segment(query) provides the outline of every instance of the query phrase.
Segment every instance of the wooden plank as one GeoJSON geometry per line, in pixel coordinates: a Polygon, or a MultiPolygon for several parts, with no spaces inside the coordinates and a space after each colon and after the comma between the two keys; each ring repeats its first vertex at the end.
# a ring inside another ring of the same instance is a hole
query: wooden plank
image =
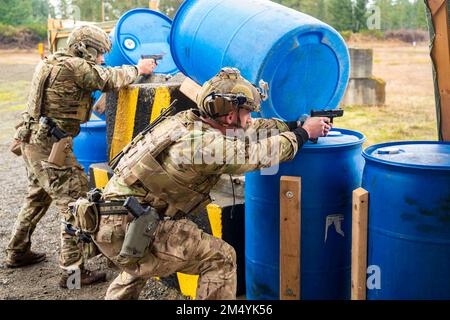
{"type": "Polygon", "coordinates": [[[440,137],[445,141],[450,141],[450,75],[450,29],[448,13],[448,0],[428,0],[428,4],[432,14],[432,18],[435,31],[435,37],[431,54],[437,75],[437,79],[440,97],[441,108],[440,112],[441,116],[440,123],[440,137]]]}
{"type": "Polygon", "coordinates": [[[367,263],[367,242],[368,220],[368,215],[369,193],[364,188],[359,188],[353,192],[352,228],[352,254],[351,277],[351,300],[366,300],[366,285],[367,263]]]}
{"type": "Polygon", "coordinates": [[[93,109],[97,114],[101,115],[105,113],[106,109],[106,93],[102,93],[98,100],[96,102],[93,107],[93,109]]]}
{"type": "Polygon", "coordinates": [[[301,177],[291,177],[283,176],[280,180],[280,300],[299,300],[301,295],[300,288],[300,263],[301,223],[301,177]]]}
{"type": "Polygon", "coordinates": [[[201,86],[199,85],[193,80],[188,77],[187,77],[182,84],[180,88],[180,91],[190,99],[196,103],[196,99],[197,95],[201,89],[201,86]]]}

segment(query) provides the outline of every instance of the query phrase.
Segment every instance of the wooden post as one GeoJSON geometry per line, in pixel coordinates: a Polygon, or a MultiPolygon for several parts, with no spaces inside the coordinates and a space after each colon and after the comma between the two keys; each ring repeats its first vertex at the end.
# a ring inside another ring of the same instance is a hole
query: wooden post
{"type": "Polygon", "coordinates": [[[428,5],[432,15],[432,19],[435,31],[435,37],[431,54],[436,72],[438,88],[438,92],[440,96],[440,126],[439,131],[440,138],[444,141],[450,141],[450,59],[450,24],[448,14],[448,0],[427,0],[428,5]]]}
{"type": "Polygon", "coordinates": [[[101,0],[101,21],[104,22],[105,20],[105,7],[104,0],[101,0]]]}
{"type": "Polygon", "coordinates": [[[301,230],[301,177],[291,177],[283,176],[280,180],[280,269],[280,300],[299,300],[301,295],[300,288],[300,258],[301,230]]]}
{"type": "Polygon", "coordinates": [[[351,300],[366,300],[366,286],[367,264],[367,241],[368,219],[369,192],[362,188],[358,188],[353,193],[352,227],[352,248],[351,283],[351,300]]]}
{"type": "Polygon", "coordinates": [[[150,0],[149,3],[149,8],[152,10],[159,11],[159,0],[150,0]]]}
{"type": "Polygon", "coordinates": [[[188,77],[183,81],[183,82],[180,88],[180,92],[181,92],[185,95],[191,100],[195,102],[196,102],[197,93],[198,94],[202,87],[195,82],[195,81],[188,77]]]}

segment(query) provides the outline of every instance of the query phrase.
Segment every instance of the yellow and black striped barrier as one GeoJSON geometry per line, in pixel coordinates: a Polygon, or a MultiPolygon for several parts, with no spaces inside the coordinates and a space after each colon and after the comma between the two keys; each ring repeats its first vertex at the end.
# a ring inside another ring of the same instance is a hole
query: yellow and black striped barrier
{"type": "Polygon", "coordinates": [[[89,185],[91,189],[96,188],[103,189],[106,185],[113,175],[113,171],[111,169],[108,165],[108,163],[99,163],[97,164],[92,164],[89,169],[89,185]]]}
{"type": "Polygon", "coordinates": [[[113,158],[137,135],[148,125],[158,117],[163,109],[168,107],[174,100],[178,100],[175,106],[176,112],[178,112],[196,107],[196,104],[179,91],[182,82],[176,82],[168,84],[151,84],[133,85],[127,88],[123,89],[118,93],[108,93],[106,100],[107,130],[109,159],[113,158]]]}

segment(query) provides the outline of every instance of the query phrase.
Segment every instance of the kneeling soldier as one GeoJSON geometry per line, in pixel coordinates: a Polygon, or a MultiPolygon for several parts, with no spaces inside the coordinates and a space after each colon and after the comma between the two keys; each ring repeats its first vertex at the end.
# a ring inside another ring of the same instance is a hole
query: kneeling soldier
{"type": "Polygon", "coordinates": [[[237,69],[225,68],[204,85],[197,98],[198,110],[189,110],[167,118],[150,131],[137,137],[122,152],[123,156],[113,165],[115,174],[104,189],[101,202],[98,206],[99,216],[98,226],[92,236],[100,251],[123,271],[111,284],[106,295],[106,299],[137,299],[147,280],[152,277],[166,277],[176,272],[198,275],[197,299],[236,299],[236,257],[234,249],[227,243],[204,232],[185,216],[203,208],[210,202],[209,192],[223,174],[241,174],[293,159],[300,148],[310,139],[327,135],[332,126],[327,118],[310,118],[301,125],[296,122],[288,123],[274,119],[268,120],[260,119],[252,120],[251,113],[259,111],[260,103],[265,94],[242,77],[237,69]],[[272,129],[278,132],[252,142],[235,136],[238,130],[257,133],[272,129]]]}

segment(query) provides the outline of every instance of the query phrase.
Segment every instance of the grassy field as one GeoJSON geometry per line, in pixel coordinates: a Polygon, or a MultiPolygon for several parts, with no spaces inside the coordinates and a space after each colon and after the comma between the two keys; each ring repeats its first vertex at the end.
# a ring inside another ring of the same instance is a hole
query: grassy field
{"type": "Polygon", "coordinates": [[[432,65],[429,55],[428,43],[422,43],[415,46],[398,42],[373,42],[371,43],[350,43],[351,47],[374,48],[374,76],[381,78],[387,82],[386,89],[386,105],[378,107],[356,106],[345,106],[345,116],[335,120],[335,126],[359,131],[365,134],[367,138],[366,146],[384,142],[406,140],[438,140],[437,130],[433,80],[432,73],[432,65]]]}

